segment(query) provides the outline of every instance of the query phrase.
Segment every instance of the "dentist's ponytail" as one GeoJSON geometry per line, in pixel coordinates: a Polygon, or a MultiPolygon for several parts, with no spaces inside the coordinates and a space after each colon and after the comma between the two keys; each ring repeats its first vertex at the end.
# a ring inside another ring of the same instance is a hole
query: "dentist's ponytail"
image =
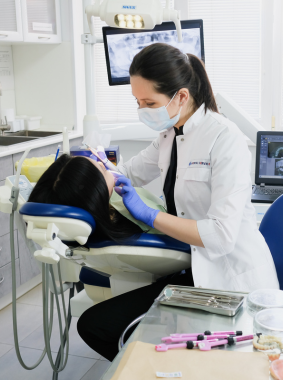
{"type": "Polygon", "coordinates": [[[171,99],[176,92],[182,88],[187,88],[194,101],[194,106],[197,110],[204,102],[205,111],[210,110],[214,112],[218,112],[217,106],[209,79],[202,61],[192,54],[184,54],[178,49],[170,45],[162,43],[157,43],[146,47],[135,56],[130,67],[130,76],[140,76],[147,80],[152,81],[157,92],[166,95],[171,99]]]}

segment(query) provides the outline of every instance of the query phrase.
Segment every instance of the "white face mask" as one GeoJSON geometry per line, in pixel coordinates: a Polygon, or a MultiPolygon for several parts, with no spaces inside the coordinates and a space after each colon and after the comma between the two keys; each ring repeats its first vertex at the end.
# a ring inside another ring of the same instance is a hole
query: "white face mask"
{"type": "Polygon", "coordinates": [[[170,119],[170,117],[168,113],[167,108],[174,98],[176,96],[177,92],[176,92],[170,101],[167,105],[168,106],[164,106],[157,108],[138,108],[138,112],[139,118],[140,121],[145,124],[152,129],[156,131],[161,131],[165,129],[168,129],[175,125],[179,120],[182,107],[180,109],[179,113],[174,117],[170,119]]]}

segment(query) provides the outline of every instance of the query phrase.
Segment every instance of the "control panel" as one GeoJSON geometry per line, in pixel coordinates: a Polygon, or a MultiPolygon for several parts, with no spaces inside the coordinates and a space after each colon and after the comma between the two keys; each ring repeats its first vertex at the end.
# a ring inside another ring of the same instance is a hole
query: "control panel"
{"type": "MultiPolygon", "coordinates": [[[[30,195],[33,189],[33,185],[30,182],[25,175],[20,175],[19,181],[19,185],[20,193],[19,198],[22,197],[24,202],[23,203],[27,202],[30,195]]],[[[7,183],[9,180],[11,188],[14,186],[16,177],[17,176],[13,175],[6,178],[6,185],[9,183],[7,183]]]]}

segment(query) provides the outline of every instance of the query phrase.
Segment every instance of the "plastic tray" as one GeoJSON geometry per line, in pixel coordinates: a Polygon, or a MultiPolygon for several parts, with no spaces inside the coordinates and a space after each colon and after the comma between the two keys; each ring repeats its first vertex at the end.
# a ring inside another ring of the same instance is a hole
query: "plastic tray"
{"type": "Polygon", "coordinates": [[[264,309],[271,308],[283,308],[283,291],[275,289],[259,289],[250,293],[247,298],[247,305],[249,309],[253,312],[257,312],[264,309]]]}

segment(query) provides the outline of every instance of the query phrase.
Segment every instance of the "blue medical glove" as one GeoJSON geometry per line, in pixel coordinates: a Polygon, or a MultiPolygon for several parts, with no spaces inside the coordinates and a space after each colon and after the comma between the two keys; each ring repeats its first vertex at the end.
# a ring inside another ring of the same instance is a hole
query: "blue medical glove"
{"type": "Polygon", "coordinates": [[[125,206],[134,218],[150,226],[150,227],[154,228],[153,224],[155,219],[157,215],[160,211],[151,208],[146,205],[141,199],[132,185],[130,179],[122,177],[117,180],[115,190],[123,199],[123,202],[125,206]],[[123,187],[118,187],[119,185],[123,185],[123,187]]]}

